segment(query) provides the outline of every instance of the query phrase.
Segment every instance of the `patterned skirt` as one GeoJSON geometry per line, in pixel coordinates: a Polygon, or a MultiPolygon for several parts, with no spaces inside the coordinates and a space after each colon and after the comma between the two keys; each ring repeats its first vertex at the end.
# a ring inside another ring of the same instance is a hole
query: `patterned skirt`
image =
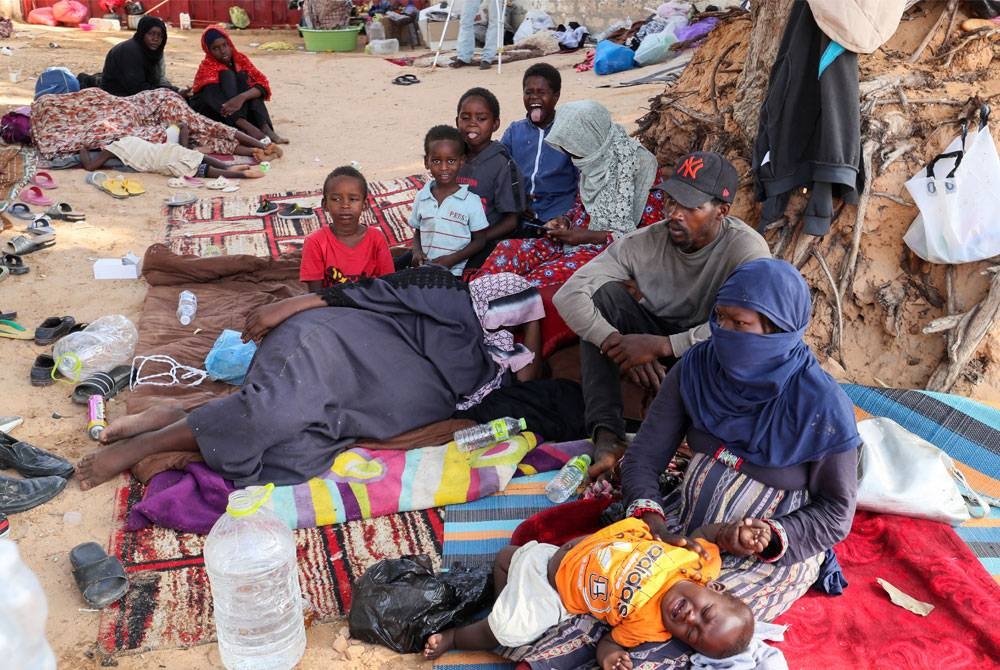
{"type": "MultiPolygon", "coordinates": [[[[806,491],[787,491],[769,487],[702,454],[695,454],[678,489],[664,500],[667,523],[672,532],[687,534],[706,524],[736,521],[745,517],[766,518],[785,515],[809,503],[806,491]]],[[[724,555],[720,579],[731,593],[749,604],[758,620],[769,622],[789,608],[816,581],[824,555],[820,553],[792,565],[762,563],[755,558],[724,555]]],[[[597,641],[610,629],[592,617],[584,615],[570,619],[533,644],[504,651],[511,660],[524,661],[534,670],[572,670],[597,668],[595,653],[597,641]]],[[[678,670],[689,667],[690,648],[674,639],[665,643],[648,643],[629,650],[635,670],[678,670]]]]}

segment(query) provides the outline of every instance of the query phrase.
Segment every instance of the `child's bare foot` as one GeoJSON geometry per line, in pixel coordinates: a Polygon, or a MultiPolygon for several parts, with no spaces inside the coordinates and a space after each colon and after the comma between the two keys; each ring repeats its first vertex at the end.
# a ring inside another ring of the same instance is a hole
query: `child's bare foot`
{"type": "Polygon", "coordinates": [[[454,637],[455,629],[451,628],[429,636],[425,644],[423,656],[428,659],[436,659],[453,648],[454,644],[454,637]]]}
{"type": "Polygon", "coordinates": [[[240,173],[238,177],[249,179],[263,178],[264,172],[256,165],[238,165],[228,169],[240,173]]]}
{"type": "MultiPolygon", "coordinates": [[[[272,158],[281,158],[283,155],[283,151],[277,144],[273,143],[264,148],[265,155],[266,155],[272,158]]],[[[284,143],[288,143],[288,141],[284,139],[284,143]]]]}
{"type": "Polygon", "coordinates": [[[77,480],[79,481],[81,490],[88,490],[109,480],[133,466],[137,462],[134,456],[135,446],[131,441],[123,440],[104,447],[80,460],[76,467],[77,480]]]}
{"type": "Polygon", "coordinates": [[[182,408],[178,402],[164,402],[137,414],[124,416],[111,422],[105,430],[100,434],[100,442],[106,444],[163,428],[186,416],[186,412],[182,408]]]}

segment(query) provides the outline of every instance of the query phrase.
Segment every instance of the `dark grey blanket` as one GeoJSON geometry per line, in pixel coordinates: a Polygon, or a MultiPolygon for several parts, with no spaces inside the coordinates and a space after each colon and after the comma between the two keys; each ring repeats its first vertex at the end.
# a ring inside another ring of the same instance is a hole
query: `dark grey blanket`
{"type": "Polygon", "coordinates": [[[227,397],[216,399],[192,411],[187,419],[208,466],[240,486],[270,482],[281,485],[303,482],[328,468],[337,454],[361,438],[386,439],[453,415],[456,403],[494,378],[499,370],[483,344],[483,331],[470,302],[467,286],[443,271],[427,269],[407,272],[331,290],[326,301],[334,306],[302,312],[283,323],[265,337],[239,391],[227,397]]]}

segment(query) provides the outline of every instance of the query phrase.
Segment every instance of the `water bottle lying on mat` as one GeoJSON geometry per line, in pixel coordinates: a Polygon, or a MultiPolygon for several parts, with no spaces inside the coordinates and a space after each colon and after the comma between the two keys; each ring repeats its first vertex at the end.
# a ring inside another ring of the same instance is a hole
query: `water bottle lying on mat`
{"type": "Polygon", "coordinates": [[[454,432],[454,439],[459,450],[467,452],[491,445],[518,434],[527,427],[525,418],[516,419],[509,417],[504,417],[490,422],[454,432]]]}

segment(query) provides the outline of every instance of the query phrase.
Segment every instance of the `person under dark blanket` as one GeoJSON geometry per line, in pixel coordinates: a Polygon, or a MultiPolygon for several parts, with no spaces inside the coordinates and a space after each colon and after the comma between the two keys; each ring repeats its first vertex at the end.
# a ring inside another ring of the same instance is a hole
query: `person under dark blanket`
{"type": "Polygon", "coordinates": [[[205,55],[195,75],[190,102],[193,109],[207,117],[234,127],[259,140],[281,143],[289,142],[276,133],[265,103],[272,96],[268,78],[256,68],[248,57],[237,50],[226,31],[216,25],[206,29],[202,36],[201,44],[205,55]]]}
{"type": "Polygon", "coordinates": [[[164,51],[167,41],[167,27],[161,19],[151,16],[142,16],[132,38],[114,46],[107,54],[100,80],[100,87],[107,92],[120,97],[131,96],[143,91],[159,88],[167,88],[177,92],[184,93],[168,81],[165,74],[164,51]]]}
{"type": "Polygon", "coordinates": [[[522,381],[538,374],[534,354],[540,344],[538,321],[543,315],[540,295],[520,277],[498,275],[467,284],[442,268],[427,267],[328,288],[259,307],[248,316],[242,337],[260,343],[240,391],[187,412],[163,405],[111,424],[100,437],[105,446],[81,460],[77,474],[83,490],[96,486],[153,454],[171,451],[199,451],[210,468],[239,487],[270,482],[280,485],[301,483],[329,468],[336,455],[361,438],[387,439],[421,426],[450,417],[457,410],[469,408],[509,381],[512,372],[522,381]],[[526,345],[516,343],[506,327],[524,324],[526,345]]]}

